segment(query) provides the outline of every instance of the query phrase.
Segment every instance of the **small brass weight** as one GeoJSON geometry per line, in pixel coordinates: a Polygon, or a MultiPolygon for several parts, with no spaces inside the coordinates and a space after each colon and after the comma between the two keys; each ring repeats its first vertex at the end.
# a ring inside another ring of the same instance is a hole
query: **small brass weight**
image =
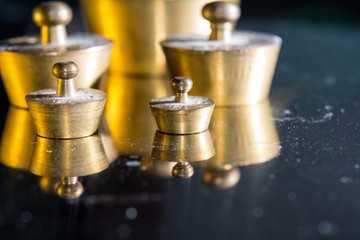
{"type": "Polygon", "coordinates": [[[174,77],[171,83],[172,89],[176,92],[174,96],[150,100],[150,106],[158,131],[171,134],[192,134],[202,132],[208,129],[209,124],[215,104],[211,99],[199,96],[188,96],[188,92],[192,89],[193,83],[191,79],[186,77],[174,77]]]}
{"type": "Polygon", "coordinates": [[[26,95],[26,99],[33,121],[37,135],[48,138],[64,139],[85,137],[96,133],[99,127],[107,95],[102,91],[94,89],[76,89],[74,83],[74,79],[77,75],[79,71],[77,65],[73,62],[59,62],[54,65],[52,70],[55,77],[58,78],[58,85],[57,89],[46,89],[37,91],[26,95]]]}
{"type": "MultiPolygon", "coordinates": [[[[176,77],[172,79],[171,86],[175,93],[173,96],[151,100],[149,104],[157,127],[158,132],[155,136],[156,142],[162,142],[161,139],[168,139],[170,143],[181,143],[178,145],[183,145],[183,143],[190,143],[190,145],[194,145],[205,142],[209,142],[210,137],[204,133],[208,128],[211,117],[215,104],[211,99],[199,96],[189,96],[188,93],[191,90],[193,83],[191,79],[186,77],[176,77]],[[198,139],[205,139],[206,141],[200,140],[198,139]]],[[[168,161],[175,161],[178,163],[173,167],[172,174],[173,176],[179,178],[190,178],[194,172],[192,165],[186,160],[190,157],[181,158],[182,155],[186,156],[190,154],[179,153],[175,156],[171,156],[171,154],[164,154],[172,151],[156,151],[156,148],[152,155],[161,159],[165,158],[162,156],[169,156],[174,159],[168,159],[168,161]]],[[[208,157],[204,157],[202,153],[201,160],[208,159],[208,157]]],[[[209,155],[215,155],[211,150],[209,155]]],[[[212,146],[213,150],[213,145],[209,143],[207,146],[212,146]]],[[[181,151],[188,151],[186,148],[181,151]]]]}
{"type": "Polygon", "coordinates": [[[98,130],[101,120],[107,96],[104,92],[94,89],[75,89],[74,80],[79,71],[78,67],[74,62],[66,61],[56,63],[52,69],[53,74],[58,80],[58,85],[57,89],[46,89],[37,91],[26,95],[26,99],[36,132],[37,136],[35,142],[30,171],[41,176],[61,177],[62,180],[57,189],[59,196],[66,198],[77,198],[83,192],[83,188],[80,182],[78,182],[78,176],[82,176],[89,175],[104,170],[109,164],[108,160],[105,154],[100,136],[94,135],[98,130]],[[83,156],[87,156],[85,160],[83,156]]]}

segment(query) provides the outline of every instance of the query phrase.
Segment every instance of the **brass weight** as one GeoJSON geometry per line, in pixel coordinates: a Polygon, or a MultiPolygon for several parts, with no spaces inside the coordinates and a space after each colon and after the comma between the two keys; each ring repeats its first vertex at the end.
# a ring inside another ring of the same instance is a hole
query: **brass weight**
{"type": "Polygon", "coordinates": [[[59,62],[54,65],[52,69],[54,75],[58,80],[58,85],[57,89],[46,89],[27,94],[26,98],[33,121],[37,135],[44,137],[61,139],[78,138],[92,135],[97,132],[102,119],[103,111],[107,95],[102,91],[94,89],[76,89],[74,83],[74,79],[77,75],[79,70],[77,66],[74,62],[59,62]]]}
{"type": "Polygon", "coordinates": [[[81,88],[85,88],[94,87],[103,75],[109,65],[113,45],[112,41],[100,36],[92,34],[82,34],[72,35],[68,37],[66,31],[66,25],[72,20],[72,12],[70,8],[66,3],[52,1],[43,3],[34,9],[33,14],[33,19],[36,24],[41,27],[41,36],[24,36],[5,40],[0,43],[0,53],[1,75],[11,105],[23,108],[28,108],[24,96],[29,93],[37,90],[56,87],[56,82],[51,71],[51,67],[57,62],[65,61],[70,59],[78,64],[81,70],[75,84],[81,88]]]}
{"type": "Polygon", "coordinates": [[[164,133],[177,134],[190,134],[202,132],[208,129],[209,124],[215,103],[209,98],[198,96],[188,96],[187,92],[191,90],[193,84],[191,79],[186,77],[176,77],[172,80],[171,84],[175,94],[174,96],[151,100],[149,104],[157,127],[157,130],[164,133]]]}
{"type": "Polygon", "coordinates": [[[282,41],[280,37],[270,34],[243,31],[233,32],[233,27],[236,21],[240,16],[240,9],[237,4],[229,2],[212,2],[204,6],[202,13],[204,17],[211,22],[211,26],[212,32],[209,37],[190,35],[182,35],[170,37],[161,43],[164,51],[171,76],[187,76],[193,79],[194,83],[193,93],[197,95],[208,97],[214,100],[217,106],[232,106],[252,104],[259,102],[267,98],[270,88],[279,52],[282,41]]]}

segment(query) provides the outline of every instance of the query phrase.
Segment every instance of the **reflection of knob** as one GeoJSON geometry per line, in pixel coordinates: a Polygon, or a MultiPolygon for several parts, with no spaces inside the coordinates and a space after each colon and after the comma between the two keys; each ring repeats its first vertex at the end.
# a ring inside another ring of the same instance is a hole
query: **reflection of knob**
{"type": "Polygon", "coordinates": [[[228,169],[224,169],[209,167],[205,167],[202,174],[202,178],[204,183],[212,187],[214,187],[222,189],[226,189],[231,188],[237,184],[239,182],[241,175],[240,169],[236,167],[228,169]]]}
{"type": "Polygon", "coordinates": [[[29,108],[37,134],[42,137],[64,139],[85,137],[96,133],[100,124],[107,95],[102,91],[94,89],[76,89],[74,83],[74,79],[77,75],[79,70],[77,66],[74,62],[67,61],[56,63],[52,69],[54,76],[58,78],[58,85],[57,89],[46,89],[30,93],[26,97],[29,108]]]}
{"type": "Polygon", "coordinates": [[[84,189],[81,183],[79,182],[77,177],[63,177],[61,178],[61,182],[58,186],[57,189],[57,193],[61,198],[68,199],[75,199],[81,196],[84,191],[84,189]]]}
{"type": "Polygon", "coordinates": [[[35,24],[41,27],[41,35],[42,43],[45,44],[50,43],[65,44],[67,36],[65,27],[72,19],[72,11],[70,7],[64,2],[59,2],[53,1],[51,2],[44,2],[35,8],[33,12],[33,20],[35,24]]]}
{"type": "Polygon", "coordinates": [[[209,98],[198,96],[188,96],[188,92],[191,90],[193,83],[191,79],[186,77],[176,77],[172,80],[171,84],[176,96],[174,96],[151,100],[150,106],[157,128],[160,132],[172,134],[190,134],[199,133],[207,130],[215,103],[209,98]]]}
{"type": "Polygon", "coordinates": [[[173,167],[172,171],[172,175],[177,178],[186,179],[190,178],[194,173],[194,170],[192,165],[188,162],[179,162],[173,167]]]}
{"type": "Polygon", "coordinates": [[[225,2],[219,1],[217,2],[213,2],[206,4],[202,10],[202,13],[205,19],[209,20],[211,23],[210,28],[211,26],[212,31],[210,36],[210,40],[216,40],[231,41],[231,33],[236,22],[240,17],[240,8],[238,4],[233,2],[225,2]]]}

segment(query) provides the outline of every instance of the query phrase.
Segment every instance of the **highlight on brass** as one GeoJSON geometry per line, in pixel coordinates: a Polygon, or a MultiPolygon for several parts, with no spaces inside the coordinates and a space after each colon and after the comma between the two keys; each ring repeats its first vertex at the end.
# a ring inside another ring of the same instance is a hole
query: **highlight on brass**
{"type": "Polygon", "coordinates": [[[106,155],[100,133],[91,136],[74,139],[53,139],[36,136],[34,143],[34,147],[29,171],[38,176],[46,177],[61,178],[61,183],[58,184],[57,188],[57,192],[60,197],[67,198],[76,198],[80,196],[83,191],[82,184],[78,181],[78,177],[94,174],[105,170],[109,165],[109,161],[106,155]]]}
{"type": "Polygon", "coordinates": [[[0,162],[4,165],[10,168],[21,170],[28,170],[30,163],[31,159],[31,155],[33,148],[33,143],[35,136],[35,132],[32,125],[31,116],[28,110],[14,107],[10,106],[7,115],[1,138],[0,158],[0,162]]]}
{"type": "Polygon", "coordinates": [[[215,156],[202,164],[203,168],[202,173],[204,183],[219,188],[229,188],[235,185],[240,179],[240,170],[237,166],[243,166],[267,162],[277,156],[280,152],[281,148],[275,123],[272,119],[272,115],[270,105],[268,100],[252,105],[237,107],[216,107],[214,111],[209,130],[213,139],[216,152],[215,156]]]}
{"type": "Polygon", "coordinates": [[[77,75],[79,70],[77,65],[73,62],[60,62],[55,64],[52,69],[54,75],[58,80],[58,89],[45,89],[30,93],[26,97],[29,108],[37,134],[42,137],[63,139],[84,137],[89,136],[97,132],[100,124],[107,95],[102,91],[94,89],[76,89],[74,83],[74,79],[77,75]]]}
{"type": "Polygon", "coordinates": [[[159,161],[176,162],[172,169],[172,175],[177,178],[185,179],[189,178],[193,175],[194,171],[193,167],[191,163],[207,160],[215,155],[215,151],[208,129],[207,131],[195,134],[180,135],[168,134],[162,133],[158,131],[155,134],[153,143],[153,147],[152,151],[151,156],[154,162],[159,161]]]}
{"type": "Polygon", "coordinates": [[[171,85],[175,93],[174,96],[151,100],[149,104],[157,127],[157,130],[164,133],[175,134],[190,134],[202,132],[208,129],[211,116],[215,103],[209,98],[198,96],[188,96],[188,92],[191,90],[193,83],[191,79],[186,77],[176,77],[172,79],[171,85]]]}
{"type": "Polygon", "coordinates": [[[108,97],[104,112],[105,114],[109,130],[114,140],[114,143],[120,155],[136,155],[142,157],[150,157],[153,138],[154,133],[156,130],[148,104],[151,99],[167,96],[170,91],[170,84],[164,84],[164,80],[160,78],[151,78],[136,76],[129,76],[116,72],[110,72],[106,77],[106,86],[108,97]]]}
{"type": "MultiPolygon", "coordinates": [[[[159,42],[171,35],[179,33],[202,34],[209,34],[209,23],[201,17],[201,8],[208,0],[119,0],[81,0],[80,2],[91,31],[105,36],[115,41],[110,70],[133,75],[148,75],[165,78],[166,74],[166,63],[159,42]]],[[[238,0],[233,1],[239,3],[238,0]]]]}
{"type": "Polygon", "coordinates": [[[77,63],[81,70],[76,80],[77,87],[86,88],[96,86],[109,65],[113,45],[112,41],[100,36],[92,34],[80,34],[67,36],[66,25],[72,20],[72,12],[69,6],[63,2],[49,1],[51,2],[45,2],[36,7],[33,12],[33,19],[36,24],[41,27],[41,36],[24,36],[5,40],[0,43],[0,61],[7,64],[2,64],[1,69],[1,76],[11,105],[23,108],[28,108],[24,98],[27,93],[42,89],[51,88],[55,88],[57,84],[51,70],[54,63],[64,61],[69,59],[77,63]]]}
{"type": "Polygon", "coordinates": [[[171,76],[188,76],[192,78],[194,82],[193,94],[211,98],[215,101],[217,106],[233,106],[253,104],[261,101],[267,98],[270,88],[276,64],[282,41],[281,38],[275,35],[256,32],[247,32],[245,31],[233,32],[236,20],[240,17],[240,9],[238,4],[231,2],[212,2],[204,6],[202,13],[204,17],[211,22],[211,32],[210,36],[191,35],[175,35],[170,37],[161,43],[165,55],[169,70],[171,76]]]}

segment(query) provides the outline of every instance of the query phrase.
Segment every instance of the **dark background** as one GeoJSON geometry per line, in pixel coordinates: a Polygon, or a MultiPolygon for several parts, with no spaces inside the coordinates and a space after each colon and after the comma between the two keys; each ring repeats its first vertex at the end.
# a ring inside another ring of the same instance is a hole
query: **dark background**
{"type": "MultiPolygon", "coordinates": [[[[241,22],[250,19],[283,19],[309,21],[315,23],[358,24],[360,21],[360,2],[356,0],[267,0],[243,0],[241,4],[242,10],[242,15],[241,22]]],[[[31,19],[32,8],[42,1],[38,0],[0,0],[0,25],[1,31],[0,35],[1,39],[18,36],[30,32],[36,32],[36,28],[31,19]]],[[[74,14],[74,19],[69,26],[69,31],[74,30],[86,30],[86,25],[84,21],[78,14],[74,14]]],[[[77,1],[65,0],[72,8],[75,13],[79,13],[79,6],[77,1]]]]}

